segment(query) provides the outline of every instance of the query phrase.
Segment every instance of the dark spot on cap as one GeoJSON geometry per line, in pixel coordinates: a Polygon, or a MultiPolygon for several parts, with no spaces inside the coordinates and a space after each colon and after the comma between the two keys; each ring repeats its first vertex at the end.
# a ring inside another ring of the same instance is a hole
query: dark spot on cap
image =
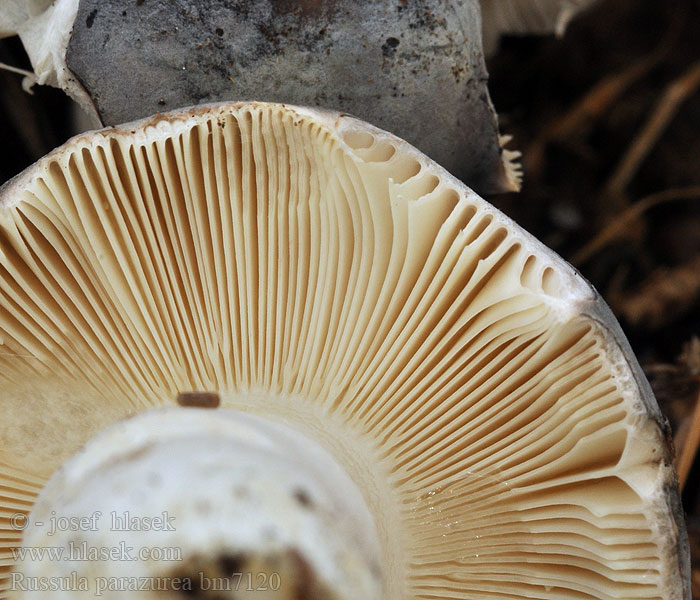
{"type": "Polygon", "coordinates": [[[396,49],[400,42],[398,38],[390,37],[385,40],[385,42],[381,47],[383,56],[386,58],[391,57],[396,53],[396,49]]]}
{"type": "Polygon", "coordinates": [[[93,9],[88,15],[86,19],[86,26],[87,28],[91,28],[93,24],[98,11],[97,9],[93,9]]]}
{"type": "Polygon", "coordinates": [[[308,493],[304,489],[298,488],[293,491],[293,496],[298,503],[302,506],[306,508],[312,507],[313,503],[308,493]]]}
{"type": "Polygon", "coordinates": [[[301,15],[306,16],[317,16],[321,14],[325,11],[336,9],[338,5],[343,5],[332,0],[274,0],[270,3],[273,9],[280,13],[291,13],[297,16],[301,15]]]}
{"type": "Polygon", "coordinates": [[[217,408],[220,404],[220,398],[218,393],[214,392],[183,392],[177,395],[177,403],[181,406],[185,407],[208,408],[217,408]]]}
{"type": "Polygon", "coordinates": [[[235,497],[240,498],[247,498],[249,495],[248,490],[247,490],[243,487],[239,486],[235,486],[232,491],[232,495],[235,497]]]}
{"type": "Polygon", "coordinates": [[[223,29],[221,28],[216,28],[215,31],[216,35],[220,37],[222,37],[224,33],[223,29]]]}

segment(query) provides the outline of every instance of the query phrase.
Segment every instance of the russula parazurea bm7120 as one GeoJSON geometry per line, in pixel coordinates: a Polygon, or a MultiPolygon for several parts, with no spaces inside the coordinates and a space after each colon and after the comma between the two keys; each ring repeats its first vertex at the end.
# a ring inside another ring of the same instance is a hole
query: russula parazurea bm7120
{"type": "MultiPolygon", "coordinates": [[[[687,541],[662,417],[641,371],[608,308],[574,269],[406,142],[347,115],[273,104],[243,103],[195,108],[76,137],[4,186],[0,200],[0,490],[0,589],[4,597],[34,598],[32,591],[12,590],[19,580],[76,572],[91,583],[106,574],[160,577],[273,573],[277,564],[288,585],[279,592],[254,592],[254,598],[636,598],[672,600],[689,598],[687,541]],[[12,549],[23,542],[14,515],[30,513],[23,543],[65,547],[72,541],[98,547],[118,544],[178,546],[183,554],[180,562],[23,561],[17,565],[12,549]],[[81,530],[51,538],[35,523],[50,516],[89,517],[92,510],[157,517],[162,506],[175,520],[178,535],[160,538],[129,531],[81,530]],[[247,523],[246,535],[235,536],[232,523],[247,523]]],[[[105,598],[125,597],[124,592],[103,590],[105,598]]],[[[77,596],[55,590],[48,597],[77,596]]]]}

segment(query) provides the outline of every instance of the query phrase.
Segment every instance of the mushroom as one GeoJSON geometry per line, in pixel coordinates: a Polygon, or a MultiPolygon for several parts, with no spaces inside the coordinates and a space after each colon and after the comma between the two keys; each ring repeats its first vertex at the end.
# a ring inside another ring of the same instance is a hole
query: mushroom
{"type": "Polygon", "coordinates": [[[496,51],[500,37],[509,34],[539,34],[554,33],[559,36],[563,35],[568,24],[574,16],[594,4],[597,0],[481,0],[483,43],[486,55],[492,54],[496,51]]]}
{"type": "Polygon", "coordinates": [[[519,190],[520,172],[515,151],[503,149],[509,138],[499,137],[497,119],[486,86],[488,77],[482,51],[478,0],[422,1],[366,0],[362,2],[262,0],[236,2],[195,0],[134,2],[126,4],[121,0],[60,0],[41,13],[44,3],[38,0],[9,0],[4,12],[0,6],[0,31],[19,32],[40,81],[62,87],[105,126],[146,117],[160,111],[208,102],[253,99],[323,107],[348,112],[394,132],[409,141],[483,194],[519,190]],[[39,15],[18,18],[16,12],[39,15]],[[32,7],[20,12],[16,5],[32,7]]]}
{"type": "MultiPolygon", "coordinates": [[[[197,107],[76,137],[4,186],[0,192],[0,490],[0,589],[7,598],[14,574],[58,577],[67,566],[48,559],[14,565],[13,549],[22,543],[18,522],[27,525],[23,544],[60,546],[75,540],[98,546],[113,544],[113,531],[72,531],[53,542],[41,527],[47,515],[89,518],[94,512],[129,510],[144,517],[170,510],[180,530],[171,537],[196,572],[209,573],[231,551],[250,572],[272,573],[274,559],[290,580],[308,582],[322,598],[617,598],[690,598],[688,545],[663,417],[618,324],[595,290],[569,265],[407,142],[357,119],[335,112],[265,103],[238,103],[197,107]],[[257,527],[267,522],[286,543],[276,546],[257,527]],[[227,505],[238,483],[254,498],[227,505]]],[[[92,578],[120,572],[172,575],[172,565],[107,564],[91,560],[78,567],[92,578]]],[[[134,531],[119,540],[151,541],[134,531]]],[[[104,590],[104,597],[123,597],[123,592],[104,590]]]]}
{"type": "Polygon", "coordinates": [[[91,122],[99,126],[100,121],[89,95],[70,72],[65,63],[66,50],[72,27],[78,8],[78,0],[5,0],[0,7],[0,39],[18,34],[32,64],[32,71],[28,72],[0,63],[0,67],[16,71],[25,75],[22,85],[25,90],[29,92],[34,84],[46,84],[61,88],[82,107],[91,122]]]}

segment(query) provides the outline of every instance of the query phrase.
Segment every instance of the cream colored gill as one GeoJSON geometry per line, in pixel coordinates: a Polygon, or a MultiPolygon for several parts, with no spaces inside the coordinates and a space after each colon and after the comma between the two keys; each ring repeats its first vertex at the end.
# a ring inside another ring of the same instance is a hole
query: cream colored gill
{"type": "Polygon", "coordinates": [[[74,139],[5,188],[0,205],[0,464],[0,596],[5,597],[19,535],[8,523],[12,513],[29,511],[44,481],[91,437],[113,421],[148,408],[174,404],[177,393],[196,390],[220,392],[223,405],[279,420],[321,442],[358,484],[379,528],[388,598],[681,598],[675,523],[666,489],[674,479],[654,412],[636,380],[637,371],[609,319],[597,313],[595,293],[571,267],[407,143],[347,116],[285,106],[250,103],[200,108],[74,139]]]}

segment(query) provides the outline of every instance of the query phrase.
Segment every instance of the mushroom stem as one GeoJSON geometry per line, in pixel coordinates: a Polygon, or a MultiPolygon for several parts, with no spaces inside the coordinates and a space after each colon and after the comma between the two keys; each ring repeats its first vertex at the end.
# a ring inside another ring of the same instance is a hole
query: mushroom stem
{"type": "Polygon", "coordinates": [[[227,409],[174,408],[143,413],[98,434],[50,479],[29,518],[23,541],[24,548],[56,548],[53,554],[25,557],[13,574],[13,586],[26,599],[42,580],[67,582],[66,598],[80,592],[118,598],[134,587],[152,593],[169,591],[197,597],[216,591],[218,598],[295,599],[373,599],[382,597],[379,543],[372,518],[359,489],[326,450],[296,431],[262,418],[227,409]]]}

